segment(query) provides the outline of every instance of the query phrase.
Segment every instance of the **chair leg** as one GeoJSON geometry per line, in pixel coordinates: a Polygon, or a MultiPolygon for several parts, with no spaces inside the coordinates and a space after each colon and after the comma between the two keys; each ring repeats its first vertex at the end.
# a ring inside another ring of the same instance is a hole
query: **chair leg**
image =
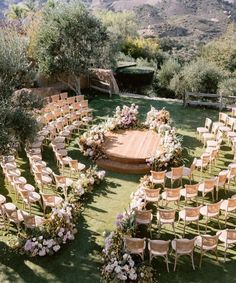
{"type": "Polygon", "coordinates": [[[178,256],[176,252],[175,257],[174,270],[175,272],[176,269],[178,256]]]}
{"type": "Polygon", "coordinates": [[[169,273],[169,267],[168,256],[166,255],[165,257],[166,265],[168,273],[169,273]]]}
{"type": "Polygon", "coordinates": [[[201,250],[200,260],[199,265],[200,270],[201,268],[202,262],[203,252],[201,250]]]}
{"type": "Polygon", "coordinates": [[[191,258],[193,270],[195,270],[195,268],[193,256],[193,251],[190,256],[191,258]]]}

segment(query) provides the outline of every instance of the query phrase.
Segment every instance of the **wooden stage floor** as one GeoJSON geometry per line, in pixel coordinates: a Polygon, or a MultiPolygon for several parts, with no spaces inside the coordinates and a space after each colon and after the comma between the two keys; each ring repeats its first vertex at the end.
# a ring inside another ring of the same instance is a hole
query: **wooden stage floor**
{"type": "Polygon", "coordinates": [[[151,130],[121,130],[114,133],[112,131],[106,135],[106,139],[104,145],[104,150],[107,156],[107,159],[102,159],[97,161],[97,164],[104,169],[121,173],[131,173],[142,174],[146,173],[151,170],[146,163],[146,159],[147,159],[154,155],[157,149],[160,149],[160,139],[159,135],[155,132],[151,130]]]}

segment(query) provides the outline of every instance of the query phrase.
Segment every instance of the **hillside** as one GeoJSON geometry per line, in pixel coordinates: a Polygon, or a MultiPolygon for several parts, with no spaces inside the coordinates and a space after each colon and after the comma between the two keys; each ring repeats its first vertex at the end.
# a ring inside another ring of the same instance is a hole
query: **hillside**
{"type": "MultiPolygon", "coordinates": [[[[84,3],[94,10],[99,9],[106,9],[114,11],[134,11],[139,24],[139,33],[143,36],[150,36],[171,37],[178,40],[186,40],[192,43],[205,42],[223,33],[226,29],[228,24],[233,21],[236,21],[236,0],[230,0],[226,1],[222,0],[83,0],[84,3]]],[[[3,17],[4,12],[7,8],[8,0],[0,1],[0,17],[3,17]]],[[[11,3],[20,3],[20,0],[11,0],[11,3]]],[[[37,0],[40,2],[45,2],[45,0],[37,0]]]]}
{"type": "Polygon", "coordinates": [[[233,0],[228,1],[218,0],[128,0],[87,0],[93,9],[107,9],[115,11],[135,11],[139,24],[139,33],[144,36],[158,36],[163,37],[168,36],[177,39],[185,39],[192,42],[207,41],[224,32],[231,21],[236,21],[236,5],[233,5],[233,0]]]}

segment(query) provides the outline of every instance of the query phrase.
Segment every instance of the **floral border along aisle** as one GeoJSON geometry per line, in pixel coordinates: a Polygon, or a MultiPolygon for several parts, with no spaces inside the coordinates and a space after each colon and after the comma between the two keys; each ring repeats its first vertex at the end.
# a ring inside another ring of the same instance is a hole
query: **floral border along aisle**
{"type": "Polygon", "coordinates": [[[67,194],[67,198],[62,192],[63,201],[60,207],[52,209],[52,212],[46,215],[43,223],[40,227],[33,229],[28,229],[22,230],[18,237],[15,247],[22,253],[31,256],[41,256],[52,255],[59,251],[63,245],[75,239],[75,234],[77,233],[76,224],[81,211],[81,207],[86,198],[87,194],[91,193],[95,186],[99,185],[105,177],[105,171],[99,171],[96,166],[88,168],[88,169],[80,174],[72,189],[67,194]]]}
{"type": "Polygon", "coordinates": [[[147,160],[147,164],[154,170],[162,170],[168,167],[183,165],[182,154],[181,138],[177,135],[175,127],[171,127],[170,114],[166,109],[157,110],[153,106],[147,114],[145,122],[143,124],[138,118],[138,105],[133,104],[129,107],[125,105],[121,108],[117,107],[113,118],[109,118],[104,122],[98,125],[94,125],[79,138],[78,142],[81,152],[86,156],[88,156],[94,160],[106,157],[102,146],[105,141],[107,132],[112,131],[116,131],[120,129],[149,129],[158,133],[161,139],[161,150],[157,150],[154,156],[152,156],[147,160]]]}

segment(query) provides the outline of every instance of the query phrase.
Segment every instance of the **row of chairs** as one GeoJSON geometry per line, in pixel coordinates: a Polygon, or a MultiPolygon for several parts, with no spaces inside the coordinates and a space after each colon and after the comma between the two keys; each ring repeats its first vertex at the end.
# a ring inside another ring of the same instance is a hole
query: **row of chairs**
{"type": "MultiPolygon", "coordinates": [[[[183,236],[185,235],[185,231],[186,225],[190,224],[194,222],[197,224],[198,232],[200,232],[199,228],[199,224],[200,216],[206,219],[205,224],[205,230],[207,232],[208,224],[212,219],[217,219],[220,228],[220,213],[223,212],[224,216],[225,227],[227,224],[227,220],[231,213],[236,211],[236,195],[233,195],[232,197],[225,200],[221,200],[216,203],[211,203],[204,205],[202,205],[195,207],[186,206],[178,212],[178,224],[180,221],[184,221],[183,236]]],[[[172,225],[173,231],[175,235],[175,223],[177,211],[176,209],[163,209],[158,207],[156,216],[159,233],[160,235],[162,225],[172,225]]],[[[152,230],[151,229],[153,217],[152,210],[139,210],[134,210],[135,216],[135,221],[136,225],[147,225],[151,235],[152,230]]]]}
{"type": "Polygon", "coordinates": [[[199,269],[202,265],[202,259],[205,253],[214,252],[216,256],[216,260],[218,261],[218,245],[219,239],[224,245],[224,261],[226,261],[227,250],[231,246],[236,244],[236,229],[225,229],[217,232],[216,235],[200,235],[192,239],[188,239],[184,238],[164,241],[165,240],[154,240],[143,238],[132,238],[128,237],[124,238],[124,248],[128,253],[140,256],[142,260],[144,260],[146,245],[148,243],[149,258],[150,264],[154,257],[163,257],[165,261],[168,273],[169,271],[169,261],[170,247],[175,254],[174,267],[174,272],[177,266],[177,262],[180,256],[188,255],[191,259],[193,269],[195,270],[194,257],[194,251],[196,246],[200,250],[200,254],[199,269]]]}

